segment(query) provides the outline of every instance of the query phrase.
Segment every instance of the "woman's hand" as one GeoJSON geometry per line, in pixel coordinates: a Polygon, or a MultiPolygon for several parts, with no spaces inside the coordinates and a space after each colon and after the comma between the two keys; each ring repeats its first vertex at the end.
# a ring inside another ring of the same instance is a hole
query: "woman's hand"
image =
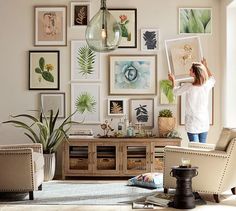
{"type": "Polygon", "coordinates": [[[168,76],[169,79],[172,83],[172,87],[176,86],[175,85],[175,78],[174,74],[169,73],[168,76]]]}
{"type": "Polygon", "coordinates": [[[205,58],[203,56],[203,60],[202,58],[201,62],[208,70],[207,62],[205,58]]]}

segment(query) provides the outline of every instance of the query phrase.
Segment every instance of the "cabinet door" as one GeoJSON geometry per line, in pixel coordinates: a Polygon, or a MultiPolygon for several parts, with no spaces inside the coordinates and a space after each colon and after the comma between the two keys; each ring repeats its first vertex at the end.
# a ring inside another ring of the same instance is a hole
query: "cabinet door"
{"type": "Polygon", "coordinates": [[[92,147],[91,143],[86,142],[74,141],[69,141],[69,143],[67,142],[65,143],[64,160],[65,176],[73,176],[73,174],[78,175],[84,175],[90,173],[92,173],[92,156],[91,151],[92,153],[92,147]]]}
{"type": "Polygon", "coordinates": [[[132,175],[132,176],[143,173],[148,172],[151,170],[150,165],[150,143],[146,142],[142,143],[136,142],[138,143],[124,143],[123,146],[123,173],[126,175],[132,175]]]}
{"type": "Polygon", "coordinates": [[[151,152],[151,162],[152,172],[163,172],[164,164],[164,148],[165,146],[156,145],[155,142],[153,145],[152,143],[151,152]]]}
{"type": "Polygon", "coordinates": [[[93,174],[96,175],[110,176],[119,175],[120,171],[119,164],[119,143],[109,143],[101,142],[97,142],[92,146],[94,147],[93,152],[93,174]]]}

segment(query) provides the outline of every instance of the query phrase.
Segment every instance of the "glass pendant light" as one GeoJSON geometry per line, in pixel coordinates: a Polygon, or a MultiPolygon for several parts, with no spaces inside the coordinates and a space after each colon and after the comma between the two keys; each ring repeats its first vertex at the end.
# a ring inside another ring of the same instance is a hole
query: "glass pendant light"
{"type": "Polygon", "coordinates": [[[108,52],[114,50],[118,47],[121,37],[121,31],[120,26],[118,23],[108,10],[107,11],[106,4],[106,0],[101,0],[101,5],[100,9],[96,15],[92,18],[88,25],[86,29],[86,33],[85,35],[88,46],[93,50],[99,52],[108,52]]]}

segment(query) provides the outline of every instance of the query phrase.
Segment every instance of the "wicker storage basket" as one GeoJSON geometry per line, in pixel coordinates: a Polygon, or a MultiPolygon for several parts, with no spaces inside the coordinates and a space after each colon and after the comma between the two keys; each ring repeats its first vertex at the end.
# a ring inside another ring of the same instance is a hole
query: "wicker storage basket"
{"type": "Polygon", "coordinates": [[[127,169],[130,170],[145,170],[146,168],[146,159],[144,158],[128,158],[127,163],[127,169]]]}
{"type": "Polygon", "coordinates": [[[97,169],[100,170],[115,170],[116,168],[115,158],[98,158],[97,161],[97,169]]]}
{"type": "Polygon", "coordinates": [[[70,158],[70,169],[84,170],[88,170],[88,159],[86,158],[70,158]]]}
{"type": "Polygon", "coordinates": [[[168,133],[174,130],[176,122],[176,119],[173,117],[158,117],[158,126],[159,136],[162,137],[166,137],[168,133]]]}

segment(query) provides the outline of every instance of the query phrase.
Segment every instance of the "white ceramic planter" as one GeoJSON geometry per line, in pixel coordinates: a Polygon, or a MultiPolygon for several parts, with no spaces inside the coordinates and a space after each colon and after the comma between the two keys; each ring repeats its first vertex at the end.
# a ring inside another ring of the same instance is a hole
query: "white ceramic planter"
{"type": "Polygon", "coordinates": [[[52,180],[55,174],[55,153],[51,153],[53,154],[44,154],[44,181],[48,181],[52,180]]]}

